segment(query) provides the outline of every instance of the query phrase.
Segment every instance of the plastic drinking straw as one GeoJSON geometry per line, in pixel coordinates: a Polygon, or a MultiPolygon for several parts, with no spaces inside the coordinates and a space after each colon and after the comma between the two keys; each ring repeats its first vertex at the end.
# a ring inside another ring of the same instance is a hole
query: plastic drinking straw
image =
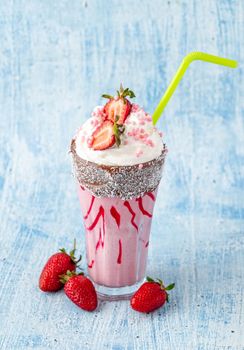
{"type": "Polygon", "coordinates": [[[224,58],[216,56],[201,52],[192,52],[186,55],[172,80],[166,91],[155,110],[152,116],[153,124],[155,125],[160,117],[162,113],[168,102],[175,90],[182,78],[190,63],[196,60],[199,60],[216,64],[226,66],[231,68],[235,68],[239,65],[237,61],[224,58]]]}

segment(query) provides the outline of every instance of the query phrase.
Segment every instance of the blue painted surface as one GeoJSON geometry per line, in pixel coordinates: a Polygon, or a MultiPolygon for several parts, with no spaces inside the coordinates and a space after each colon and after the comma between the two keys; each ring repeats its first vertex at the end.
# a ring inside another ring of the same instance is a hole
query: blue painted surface
{"type": "Polygon", "coordinates": [[[244,183],[243,64],[244,44],[243,40],[244,6],[242,1],[147,1],[143,0],[127,1],[55,1],[19,0],[0,3],[0,114],[0,266],[1,276],[0,299],[0,349],[44,349],[51,348],[78,349],[200,349],[244,349],[243,275],[244,257],[244,183]],[[101,103],[100,94],[106,92],[113,92],[121,81],[135,91],[138,103],[151,113],[185,54],[195,49],[239,60],[238,71],[199,62],[192,64],[169,104],[159,125],[164,132],[169,151],[155,211],[148,265],[148,275],[163,277],[166,282],[177,282],[168,306],[149,315],[140,315],[130,310],[128,302],[101,303],[98,310],[91,314],[83,312],[70,303],[62,292],[52,295],[41,293],[37,286],[39,273],[48,256],[62,246],[69,246],[74,236],[78,238],[80,250],[84,255],[83,227],[68,154],[69,142],[75,131],[89,115],[95,104],[101,103]]]}

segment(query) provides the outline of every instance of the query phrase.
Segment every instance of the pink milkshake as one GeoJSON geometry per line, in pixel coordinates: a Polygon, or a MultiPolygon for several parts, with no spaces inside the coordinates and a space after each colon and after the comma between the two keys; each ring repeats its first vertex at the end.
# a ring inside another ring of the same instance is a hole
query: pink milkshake
{"type": "Polygon", "coordinates": [[[133,93],[127,89],[121,89],[117,97],[108,96],[109,102],[104,106],[96,107],[91,116],[79,130],[71,144],[71,151],[73,156],[74,170],[78,183],[78,190],[85,228],[88,275],[94,283],[99,296],[104,299],[120,299],[129,297],[138,287],[145,277],[151,223],[158,185],[160,181],[166,150],[161,135],[155,127],[153,127],[151,118],[140,106],[128,102],[126,91],[133,97],[133,93]]]}

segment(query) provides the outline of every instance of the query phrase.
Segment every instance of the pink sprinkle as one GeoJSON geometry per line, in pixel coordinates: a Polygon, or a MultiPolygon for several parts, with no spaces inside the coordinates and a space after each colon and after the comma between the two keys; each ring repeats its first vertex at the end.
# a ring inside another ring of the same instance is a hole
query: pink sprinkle
{"type": "Polygon", "coordinates": [[[135,104],[132,104],[131,112],[132,110],[132,112],[136,112],[140,110],[140,109],[139,105],[135,104]]]}
{"type": "Polygon", "coordinates": [[[145,121],[144,120],[140,120],[139,123],[141,125],[145,125],[145,121]]]}
{"type": "Polygon", "coordinates": [[[145,116],[145,120],[150,121],[152,120],[151,116],[148,114],[146,115],[145,116]]]}
{"type": "Polygon", "coordinates": [[[98,110],[101,114],[102,113],[104,112],[104,107],[102,106],[103,107],[99,107],[98,110]]]}
{"type": "Polygon", "coordinates": [[[159,135],[161,137],[163,137],[163,134],[160,130],[159,135]]]}
{"type": "Polygon", "coordinates": [[[93,137],[88,137],[87,139],[87,143],[90,148],[91,146],[93,141],[93,137]]]}
{"type": "Polygon", "coordinates": [[[141,133],[145,133],[145,129],[141,128],[140,131],[141,133]]]}
{"type": "Polygon", "coordinates": [[[136,152],[136,157],[140,157],[143,153],[144,152],[140,149],[139,148],[136,152]]]}
{"type": "Polygon", "coordinates": [[[124,142],[124,145],[128,145],[128,141],[126,139],[124,142]]]}
{"type": "Polygon", "coordinates": [[[152,140],[147,140],[147,144],[152,147],[154,147],[154,142],[153,144],[152,140]]]}
{"type": "Polygon", "coordinates": [[[98,119],[95,119],[93,123],[95,125],[93,126],[97,126],[99,123],[98,119]]]}
{"type": "Polygon", "coordinates": [[[98,112],[98,114],[105,112],[104,111],[104,107],[102,106],[100,107],[98,107],[96,111],[98,112]]]}
{"type": "Polygon", "coordinates": [[[144,168],[143,167],[143,164],[139,164],[138,167],[140,169],[144,168]]]}

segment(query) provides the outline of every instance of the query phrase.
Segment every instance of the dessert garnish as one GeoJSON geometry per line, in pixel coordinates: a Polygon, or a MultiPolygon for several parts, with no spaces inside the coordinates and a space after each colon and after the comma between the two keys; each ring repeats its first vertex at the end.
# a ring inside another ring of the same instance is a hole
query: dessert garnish
{"type": "Polygon", "coordinates": [[[114,131],[114,126],[115,124],[110,120],[105,120],[101,125],[96,128],[92,135],[91,149],[96,150],[104,150],[111,147],[115,144],[116,140],[115,134],[114,131]]]}
{"type": "Polygon", "coordinates": [[[121,83],[120,90],[117,90],[117,96],[115,97],[112,96],[107,94],[103,94],[102,97],[107,98],[109,99],[104,108],[105,113],[108,119],[114,122],[115,122],[115,119],[117,115],[118,117],[118,124],[123,124],[130,113],[131,109],[131,104],[129,100],[126,97],[134,98],[135,96],[134,92],[128,88],[124,89],[121,83]]]}
{"type": "Polygon", "coordinates": [[[117,91],[117,95],[116,97],[106,94],[102,95],[102,97],[110,99],[109,100],[104,107],[105,119],[102,124],[97,127],[89,140],[89,147],[95,150],[103,150],[107,149],[111,147],[115,144],[119,147],[121,143],[121,135],[125,132],[125,127],[124,123],[131,110],[131,105],[130,101],[126,98],[127,96],[131,98],[135,97],[134,92],[128,88],[124,89],[121,83],[120,90],[117,91]]]}

